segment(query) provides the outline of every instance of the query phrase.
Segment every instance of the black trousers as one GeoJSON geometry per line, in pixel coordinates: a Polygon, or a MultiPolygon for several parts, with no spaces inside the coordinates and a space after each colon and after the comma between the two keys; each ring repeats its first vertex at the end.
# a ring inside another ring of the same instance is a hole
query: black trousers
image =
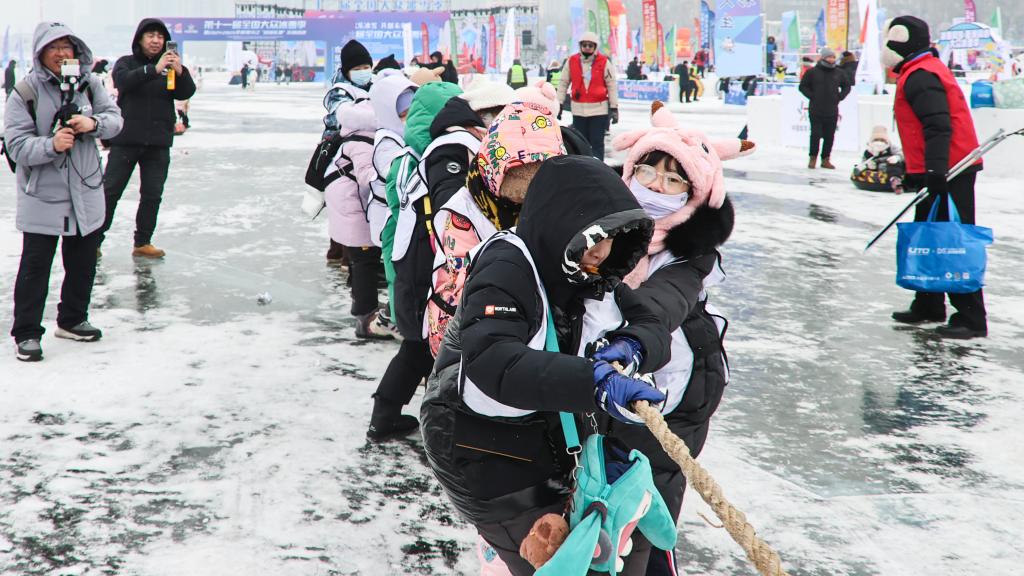
{"type": "Polygon", "coordinates": [[[585,137],[592,147],[594,156],[600,160],[604,160],[605,145],[604,138],[609,125],[609,115],[603,115],[586,117],[574,115],[572,125],[576,129],[585,137]]]}
{"type": "Polygon", "coordinates": [[[821,146],[821,158],[830,158],[831,153],[838,121],[838,116],[830,116],[810,115],[811,132],[810,139],[810,147],[809,156],[817,158],[819,151],[819,143],[821,146]]]}
{"type": "MultiPolygon", "coordinates": [[[[546,508],[535,508],[514,519],[499,523],[476,525],[477,531],[494,549],[505,564],[513,576],[529,576],[535,573],[534,568],[518,554],[520,545],[529,533],[534,523],[546,513],[560,514],[564,511],[565,505],[560,503],[546,508]]],[[[632,534],[633,550],[625,560],[624,569],[617,572],[624,576],[644,576],[651,551],[651,544],[638,529],[632,534]]],[[[588,575],[596,575],[604,573],[588,571],[588,575]]]]}
{"type": "Polygon", "coordinates": [[[111,226],[117,205],[137,164],[140,171],[140,200],[136,216],[136,227],[134,239],[134,247],[150,244],[157,224],[157,218],[170,162],[169,147],[136,147],[112,146],[104,179],[104,187],[106,198],[106,218],[103,229],[104,234],[111,226]]]}
{"type": "Polygon", "coordinates": [[[375,246],[365,247],[356,247],[346,246],[349,259],[349,285],[351,289],[352,302],[349,313],[354,316],[361,316],[371,313],[379,307],[378,294],[378,279],[383,267],[381,249],[375,246]]]}
{"type": "Polygon", "coordinates": [[[680,81],[679,84],[680,95],[679,96],[679,101],[683,102],[685,97],[685,102],[690,102],[691,90],[692,81],[680,81]]]}
{"type": "Polygon", "coordinates": [[[400,405],[405,405],[409,403],[422,380],[428,376],[433,366],[434,361],[427,342],[421,340],[417,341],[403,340],[398,351],[387,368],[373,396],[400,405]]]}
{"type": "MultiPolygon", "coordinates": [[[[948,293],[949,301],[957,311],[949,320],[949,324],[955,326],[964,326],[977,330],[987,329],[987,316],[984,303],[983,290],[970,293],[948,293]]],[[[972,171],[961,175],[949,182],[948,190],[964,224],[975,224],[975,203],[974,190],[977,172],[972,171]]],[[[917,292],[910,310],[930,316],[945,316],[945,293],[917,292]]],[[[929,211],[937,198],[937,194],[930,194],[915,207],[915,222],[926,222],[929,211]]],[[[948,221],[949,217],[946,199],[942,197],[936,217],[940,221],[948,221]]]]}
{"type": "Polygon", "coordinates": [[[42,324],[45,303],[47,298],[50,274],[58,240],[62,238],[61,247],[62,260],[65,271],[57,317],[57,325],[64,327],[72,327],[88,319],[88,311],[96,270],[96,251],[101,233],[97,231],[85,236],[55,236],[23,232],[23,248],[14,291],[14,320],[11,335],[17,341],[41,338],[45,331],[42,324]]]}

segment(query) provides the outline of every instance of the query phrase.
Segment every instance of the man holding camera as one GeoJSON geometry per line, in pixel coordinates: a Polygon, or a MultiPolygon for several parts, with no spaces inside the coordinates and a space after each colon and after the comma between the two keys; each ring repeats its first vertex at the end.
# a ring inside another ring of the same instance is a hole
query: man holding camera
{"type": "Polygon", "coordinates": [[[109,97],[100,79],[89,74],[94,60],[87,45],[62,24],[46,22],[38,24],[33,37],[34,68],[30,75],[16,85],[5,107],[5,137],[10,159],[16,163],[17,201],[16,227],[23,233],[23,248],[14,291],[14,322],[11,333],[16,343],[18,360],[33,361],[42,360],[41,338],[45,331],[41,324],[48,290],[50,272],[58,241],[62,239],[61,252],[65,272],[58,309],[56,336],[79,341],[97,341],[103,334],[88,322],[88,310],[95,274],[97,249],[104,217],[103,171],[96,139],[116,137],[123,124],[118,108],[109,97]]]}
{"type": "Polygon", "coordinates": [[[134,36],[131,55],[123,56],[117,61],[112,74],[124,120],[124,129],[117,137],[109,141],[111,148],[105,182],[106,214],[104,233],[110,228],[117,205],[137,164],[140,170],[140,200],[136,216],[133,257],[162,258],[166,252],[153,246],[152,241],[169,166],[176,119],[174,100],[188,100],[195,93],[195,84],[188,69],[183,66],[167,27],[159,19],[149,18],[141,21],[134,36]]]}

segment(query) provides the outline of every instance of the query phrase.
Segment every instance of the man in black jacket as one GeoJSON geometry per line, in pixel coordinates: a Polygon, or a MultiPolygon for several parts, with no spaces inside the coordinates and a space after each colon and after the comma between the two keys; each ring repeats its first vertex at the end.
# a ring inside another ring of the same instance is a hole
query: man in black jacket
{"type": "Polygon", "coordinates": [[[106,219],[103,230],[109,230],[119,201],[136,165],[140,167],[140,200],[137,212],[133,256],[159,258],[164,256],[164,251],[154,247],[151,242],[168,171],[176,117],[174,100],[187,100],[193,96],[196,88],[189,70],[181,64],[179,54],[164,49],[171,36],[165,25],[159,19],[149,18],[141,21],[132,42],[132,54],[120,58],[113,69],[113,77],[125,126],[120,134],[109,142],[111,148],[104,184],[106,199],[106,219]],[[169,89],[171,82],[168,75],[172,70],[174,74],[174,89],[169,89]]]}
{"type": "Polygon", "coordinates": [[[685,102],[690,103],[691,89],[690,70],[688,61],[679,64],[675,67],[674,72],[677,75],[679,88],[679,101],[682,103],[685,96],[685,102]]]}
{"type": "Polygon", "coordinates": [[[836,68],[836,53],[828,47],[821,49],[819,61],[816,66],[806,72],[801,80],[799,88],[800,92],[810,100],[809,115],[811,127],[809,168],[815,169],[819,150],[819,144],[824,140],[821,150],[821,167],[827,169],[836,169],[829,160],[838,123],[839,111],[839,104],[849,93],[851,88],[847,72],[836,68]]]}

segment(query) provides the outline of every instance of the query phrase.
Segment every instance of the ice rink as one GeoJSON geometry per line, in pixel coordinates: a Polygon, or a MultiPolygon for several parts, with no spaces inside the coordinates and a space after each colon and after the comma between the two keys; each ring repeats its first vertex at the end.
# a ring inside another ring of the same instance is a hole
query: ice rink
{"type": "MultiPolygon", "coordinates": [[[[397,344],[354,340],[344,273],[325,265],[326,221],[310,221],[299,211],[306,163],[322,129],[322,85],[261,86],[245,93],[210,76],[192,102],[192,130],[176,140],[155,243],[168,251],[164,261],[134,261],[130,255],[138,186],[136,172],[103,249],[90,320],[105,332],[102,342],[83,344],[52,338],[61,271],[55,264],[46,313],[43,363],[18,363],[10,340],[0,356],[0,575],[289,575],[476,574],[475,535],[455,514],[426,466],[418,438],[376,446],[364,441],[373,391],[397,344]]],[[[863,255],[863,245],[910,197],[859,191],[847,179],[857,155],[836,153],[837,171],[809,171],[803,148],[768,148],[726,164],[727,189],[736,206],[736,231],[722,251],[728,279],[710,298],[730,319],[726,342],[733,375],[701,459],[794,574],[799,576],[1018,575],[1024,555],[1024,446],[1020,427],[1024,421],[1024,194],[1020,181],[978,177],[978,223],[994,228],[986,290],[990,337],[965,343],[937,340],[925,329],[894,325],[888,314],[909,305],[911,294],[895,286],[894,233],[863,255]]],[[[685,575],[754,575],[737,544],[697,515],[714,516],[694,492],[687,494],[678,536],[685,575]]],[[[15,229],[15,177],[0,169],[0,328],[8,332],[22,237],[15,229]]],[[[707,100],[675,109],[681,121],[720,137],[735,137],[746,123],[745,109],[707,100]]],[[[647,105],[631,104],[611,132],[647,125],[647,105]]]]}

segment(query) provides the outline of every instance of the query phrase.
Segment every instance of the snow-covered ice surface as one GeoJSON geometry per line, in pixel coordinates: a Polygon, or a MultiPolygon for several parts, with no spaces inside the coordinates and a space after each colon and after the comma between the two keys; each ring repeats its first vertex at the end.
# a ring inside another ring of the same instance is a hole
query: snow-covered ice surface
{"type": "MultiPolygon", "coordinates": [[[[176,144],[155,243],[169,251],[163,262],[133,261],[130,254],[138,177],[128,186],[100,265],[91,318],[106,334],[99,343],[82,344],[52,339],[61,269],[55,265],[46,314],[45,362],[18,364],[10,350],[0,356],[0,574],[79,574],[184,575],[475,574],[474,534],[456,516],[427,469],[418,438],[374,447],[364,440],[372,392],[396,345],[355,341],[343,274],[323,264],[327,244],[324,221],[309,222],[299,211],[305,166],[319,129],[321,86],[261,86],[252,94],[208,81],[192,106],[193,129],[176,144]]],[[[855,155],[835,154],[838,172],[808,171],[804,150],[779,148],[728,163],[727,184],[737,208],[737,230],[723,251],[728,281],[711,296],[731,319],[727,341],[733,376],[701,460],[768,541],[776,547],[793,575],[1015,574],[1024,555],[1024,453],[1017,428],[1021,423],[1024,319],[1024,235],[1019,181],[978,178],[978,219],[996,230],[988,278],[989,339],[963,343],[935,340],[926,329],[895,326],[887,315],[909,303],[910,294],[894,286],[894,234],[864,256],[860,248],[908,197],[855,191],[846,178],[855,155]]],[[[686,496],[679,543],[685,574],[753,574],[737,545],[697,516],[714,514],[692,493],[686,496]]],[[[21,238],[14,228],[14,179],[2,169],[0,192],[0,326],[7,331],[21,238]]],[[[745,122],[743,110],[705,101],[679,109],[682,121],[721,137],[735,137],[745,122]]],[[[619,130],[646,125],[646,106],[625,104],[619,130]]]]}

